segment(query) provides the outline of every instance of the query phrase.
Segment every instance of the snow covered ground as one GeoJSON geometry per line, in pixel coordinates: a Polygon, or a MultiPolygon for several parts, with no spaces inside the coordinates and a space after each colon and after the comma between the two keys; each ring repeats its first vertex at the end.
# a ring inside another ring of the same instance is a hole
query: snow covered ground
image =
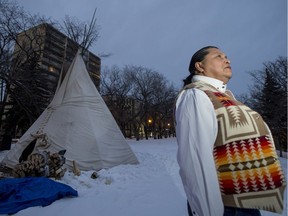
{"type": "MultiPolygon", "coordinates": [[[[98,178],[94,179],[90,177],[93,171],[82,172],[80,176],[75,176],[71,173],[67,172],[60,182],[69,185],[78,191],[78,197],[58,200],[46,207],[34,207],[28,208],[19,212],[14,215],[21,216],[52,216],[77,216],[82,215],[88,216],[92,215],[107,216],[111,216],[115,215],[122,216],[187,216],[186,203],[186,198],[178,172],[179,168],[176,160],[177,146],[175,137],[157,140],[152,139],[136,141],[134,140],[127,140],[140,162],[140,165],[121,165],[108,170],[100,170],[98,178]]],[[[281,163],[287,178],[287,158],[281,158],[281,163]]],[[[287,215],[287,190],[286,188],[285,199],[285,208],[282,215],[287,215]]],[[[262,211],[262,216],[267,216],[280,215],[262,211]]],[[[3,157],[6,152],[0,152],[0,161],[3,157]]]]}

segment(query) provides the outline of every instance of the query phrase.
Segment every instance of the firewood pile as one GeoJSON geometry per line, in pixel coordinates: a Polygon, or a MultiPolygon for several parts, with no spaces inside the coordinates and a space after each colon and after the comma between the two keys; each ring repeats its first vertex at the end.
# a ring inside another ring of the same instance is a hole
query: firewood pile
{"type": "Polygon", "coordinates": [[[65,150],[56,153],[50,154],[50,152],[44,151],[43,152],[30,154],[26,160],[16,165],[12,172],[12,176],[16,178],[22,177],[33,176],[40,177],[38,176],[53,177],[59,179],[63,177],[66,171],[66,169],[62,167],[65,163],[65,159],[64,154],[65,154],[65,150]]]}

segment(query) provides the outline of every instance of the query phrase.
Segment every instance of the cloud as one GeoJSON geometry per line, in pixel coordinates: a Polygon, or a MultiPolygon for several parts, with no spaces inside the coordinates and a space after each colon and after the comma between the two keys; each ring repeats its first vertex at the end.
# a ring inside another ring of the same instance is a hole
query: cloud
{"type": "Polygon", "coordinates": [[[269,60],[273,61],[280,55],[287,56],[287,0],[240,0],[236,1],[226,0],[183,0],[179,1],[171,0],[97,0],[86,0],[82,1],[72,0],[48,1],[28,0],[17,0],[27,10],[54,17],[59,20],[66,15],[75,16],[84,21],[89,21],[95,8],[97,8],[97,21],[101,28],[99,41],[91,48],[94,53],[113,53],[110,57],[102,60],[103,66],[117,65],[121,67],[128,64],[145,66],[153,69],[163,74],[177,86],[182,86],[182,79],[188,75],[188,65],[192,54],[201,47],[208,45],[217,45],[231,58],[234,76],[228,86],[237,94],[246,92],[250,81],[248,71],[262,69],[262,63],[269,60]]]}

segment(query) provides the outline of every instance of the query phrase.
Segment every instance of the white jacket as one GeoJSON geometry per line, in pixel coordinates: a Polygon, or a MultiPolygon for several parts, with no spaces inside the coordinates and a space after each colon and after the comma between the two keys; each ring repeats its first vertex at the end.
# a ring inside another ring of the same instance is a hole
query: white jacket
{"type": "MultiPolygon", "coordinates": [[[[224,212],[224,208],[219,187],[215,164],[213,157],[213,150],[214,144],[217,134],[217,121],[214,109],[212,103],[206,94],[202,91],[198,89],[189,89],[181,92],[176,102],[175,114],[176,126],[176,131],[178,146],[178,151],[177,158],[180,168],[180,174],[186,195],[194,215],[203,216],[222,216],[224,212]]],[[[221,92],[225,92],[226,86],[219,80],[198,75],[194,75],[193,81],[200,80],[204,81],[215,87],[221,92]]]]}

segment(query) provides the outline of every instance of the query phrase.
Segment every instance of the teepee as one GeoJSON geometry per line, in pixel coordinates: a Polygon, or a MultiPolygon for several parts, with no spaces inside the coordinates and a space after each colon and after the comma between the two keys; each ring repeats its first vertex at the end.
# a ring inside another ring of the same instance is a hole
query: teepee
{"type": "Polygon", "coordinates": [[[78,52],[67,72],[63,81],[59,80],[58,86],[54,97],[50,104],[33,124],[6,155],[2,162],[7,166],[12,168],[19,163],[19,158],[26,147],[36,138],[38,138],[33,152],[46,151],[54,153],[65,149],[66,165],[68,169],[72,169],[74,160],[77,164],[78,168],[82,170],[99,170],[105,168],[110,168],[122,164],[137,164],[138,160],[125,139],[111,113],[96,88],[89,75],[84,62],[80,53],[78,52]],[[39,138],[45,137],[46,142],[39,138]]]}

